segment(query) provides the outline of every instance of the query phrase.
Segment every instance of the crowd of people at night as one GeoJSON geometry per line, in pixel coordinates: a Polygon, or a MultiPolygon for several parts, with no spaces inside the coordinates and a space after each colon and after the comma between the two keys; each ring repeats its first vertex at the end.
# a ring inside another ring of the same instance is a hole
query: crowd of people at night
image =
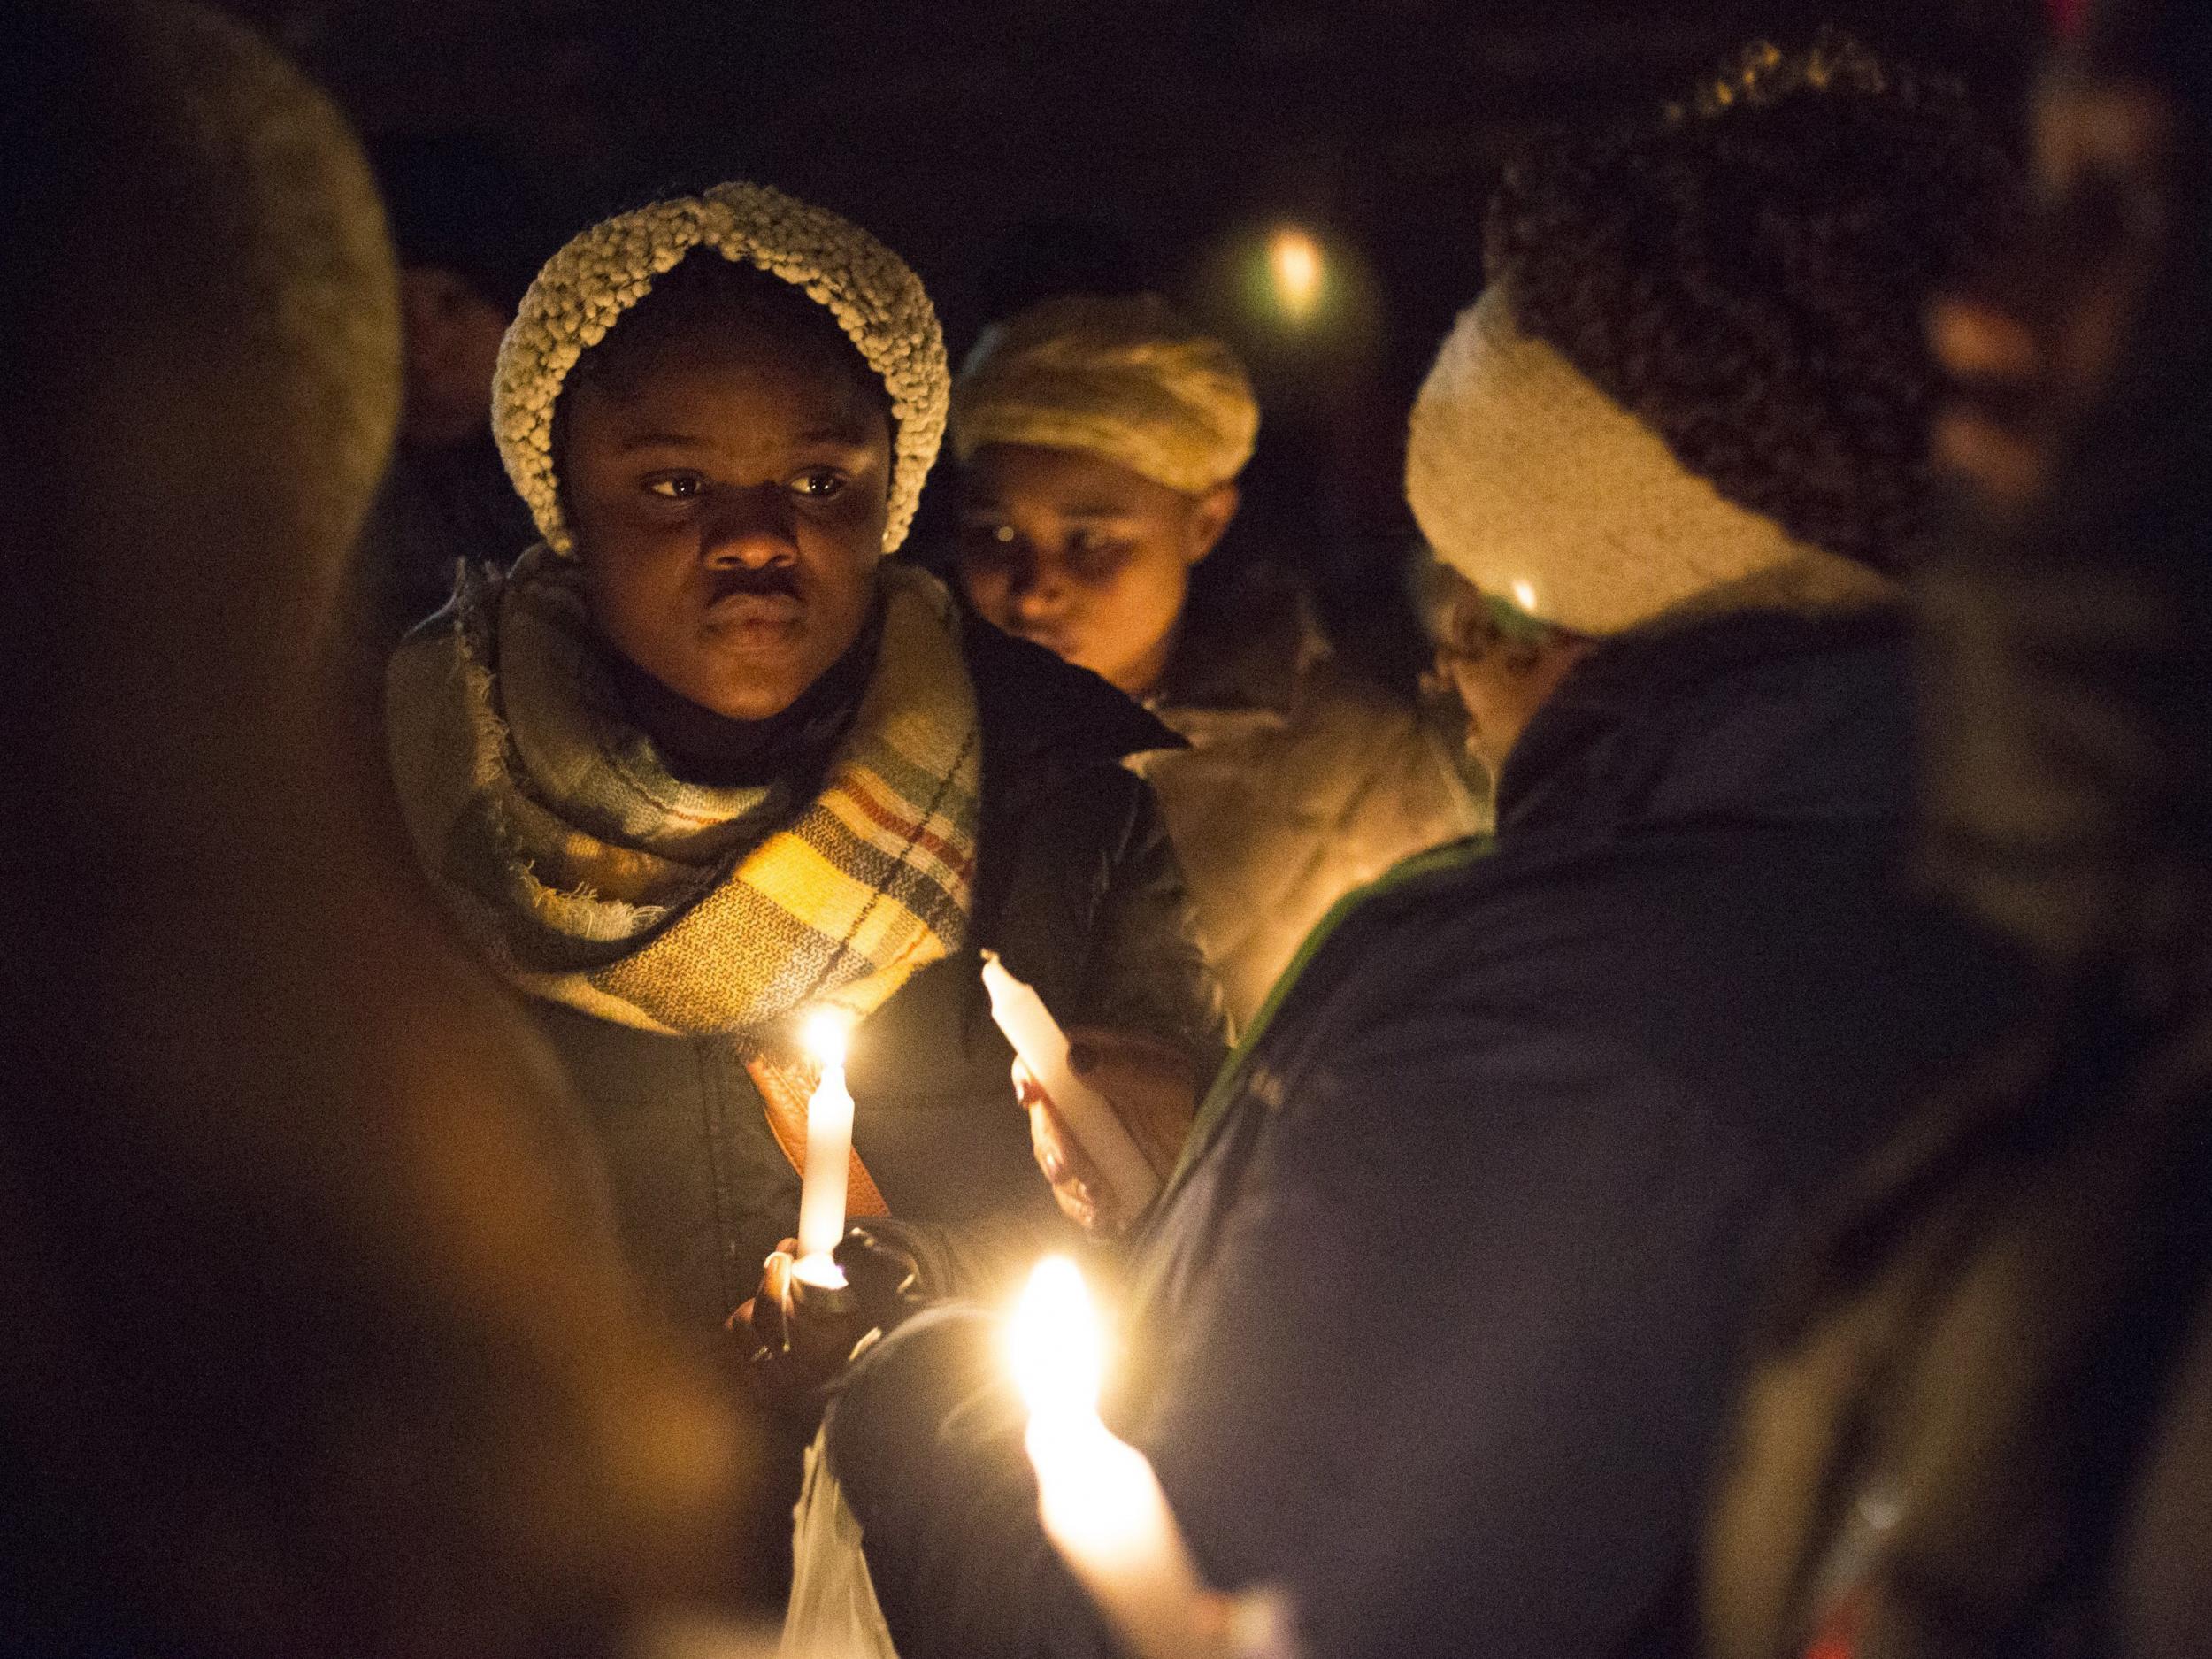
{"type": "Polygon", "coordinates": [[[1413,695],[1331,633],[1305,564],[1239,542],[1263,401],[1231,342],[1127,284],[1033,295],[956,355],[908,262],[850,219],[755,179],[664,193],[551,234],[510,157],[455,134],[360,140],[326,96],[245,24],[183,0],[54,0],[0,42],[12,357],[0,509],[18,565],[1,634],[19,902],[0,1145],[0,1655],[827,1659],[2185,1659],[2212,1654],[2212,16],[2189,0],[2055,5],[2028,105],[2011,111],[1839,32],[1743,48],[1665,105],[1530,140],[1463,217],[1486,266],[1402,419],[1431,695],[1413,695]],[[1024,1356],[1043,1263],[1078,1266],[1105,1319],[1024,1356]],[[1066,1441],[1037,1376],[1096,1358],[1066,1441]]]}

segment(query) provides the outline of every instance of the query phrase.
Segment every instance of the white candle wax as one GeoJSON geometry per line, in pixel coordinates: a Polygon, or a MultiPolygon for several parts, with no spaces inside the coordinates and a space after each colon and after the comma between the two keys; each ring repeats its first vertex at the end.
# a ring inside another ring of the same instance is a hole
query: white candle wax
{"type": "Polygon", "coordinates": [[[1162,1185],[1110,1102],[1075,1075],[1068,1062],[1069,1044],[1064,1033],[1034,989],[1009,972],[994,952],[984,951],[982,975],[995,1020],[1018,1056],[1048,1097],[1084,1152],[1104,1176],[1126,1214],[1133,1216],[1151,1202],[1162,1185]]]}
{"type": "Polygon", "coordinates": [[[1033,1414],[1025,1440],[1040,1483],[1040,1513],[1045,1532],[1124,1640],[1143,1659],[1186,1659],[1213,1635],[1207,1597],[1154,1471],[1141,1453],[1114,1436],[1094,1414],[1058,1423],[1033,1414]]]}
{"type": "Polygon", "coordinates": [[[1181,1659],[1220,1650],[1218,1605],[1202,1584],[1159,1483],[1144,1455],[1108,1432],[1095,1409],[1103,1363],[1103,1339],[1079,1270],[1067,1257],[1053,1256],[1038,1263],[1014,1316],[1009,1339],[1016,1378],[1032,1413],[1025,1441],[1040,1485],[1040,1512],[1044,1530],[1129,1651],[1144,1659],[1181,1659]]]}
{"type": "Polygon", "coordinates": [[[810,1024],[808,1041],[823,1067],[820,1080],[810,1098],[807,1112],[807,1141],[797,1233],[799,1250],[794,1273],[810,1283],[832,1286],[843,1285],[844,1278],[830,1255],[844,1236],[854,1107],[844,1074],[844,1026],[834,1016],[823,1015],[810,1024]]]}

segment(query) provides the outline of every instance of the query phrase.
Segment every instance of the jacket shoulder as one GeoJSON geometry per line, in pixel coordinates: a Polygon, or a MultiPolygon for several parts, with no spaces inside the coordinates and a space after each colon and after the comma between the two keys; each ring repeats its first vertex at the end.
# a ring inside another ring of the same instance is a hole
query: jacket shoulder
{"type": "Polygon", "coordinates": [[[994,739],[1010,748],[1042,749],[1071,763],[1116,762],[1132,754],[1183,747],[1185,741],[1140,704],[1090,671],[1066,663],[1048,649],[1001,631],[972,612],[962,611],[963,653],[973,683],[987,744],[994,739]]]}

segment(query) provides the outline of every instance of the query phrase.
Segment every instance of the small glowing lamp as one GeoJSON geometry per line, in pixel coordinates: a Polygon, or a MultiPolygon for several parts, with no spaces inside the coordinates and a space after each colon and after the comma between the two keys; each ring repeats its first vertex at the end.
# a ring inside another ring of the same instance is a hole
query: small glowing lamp
{"type": "Polygon", "coordinates": [[[1278,302],[1286,316],[1294,322],[1302,322],[1312,317],[1320,297],[1325,276],[1325,262],[1318,244],[1310,233],[1294,226],[1279,228],[1269,240],[1268,258],[1278,302]]]}

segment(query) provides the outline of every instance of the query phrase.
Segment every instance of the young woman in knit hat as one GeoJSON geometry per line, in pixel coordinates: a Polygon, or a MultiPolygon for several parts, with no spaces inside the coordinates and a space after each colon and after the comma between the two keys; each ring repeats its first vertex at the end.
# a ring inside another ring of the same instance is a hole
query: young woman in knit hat
{"type": "Polygon", "coordinates": [[[1258,567],[1215,581],[1194,580],[1238,511],[1237,477],[1253,451],[1259,414],[1246,373],[1225,344],[1198,331],[1156,297],[1067,296],[1045,301],[986,332],[954,385],[949,435],[962,468],[957,573],[970,600],[993,623],[1038,641],[1135,696],[1189,743],[1133,762],[1155,788],[1190,884],[1201,938],[1240,1024],[1251,1018],[1308,932],[1337,897],[1410,854],[1475,831],[1483,820],[1447,749],[1403,703],[1348,670],[1335,656],[1291,584],[1258,567]]]}
{"type": "Polygon", "coordinates": [[[1133,1034],[1195,1081],[1220,1055],[1219,996],[1189,935],[1180,876],[1148,790],[1119,761],[1175,740],[1140,708],[1039,649],[962,618],[934,579],[883,558],[902,541],[941,434],[949,381],[937,322],[917,279],[895,256],[848,222],[765,188],[739,183],[647,206],[589,228],[553,257],[527,294],[499,358],[494,424],[505,463],[543,538],[509,569],[469,569],[449,607],[402,645],[388,675],[391,764],[419,860],[465,931],[520,990],[585,1100],[635,1269],[651,1296],[706,1340],[753,1294],[764,1259],[795,1226],[811,1069],[798,1026],[822,1009],[848,1017],[856,1120],[849,1210],[918,1266],[923,1289],[983,1291],[1064,1225],[1037,1168],[979,980],[979,948],[995,948],[1064,1019],[1133,1034]]]}

